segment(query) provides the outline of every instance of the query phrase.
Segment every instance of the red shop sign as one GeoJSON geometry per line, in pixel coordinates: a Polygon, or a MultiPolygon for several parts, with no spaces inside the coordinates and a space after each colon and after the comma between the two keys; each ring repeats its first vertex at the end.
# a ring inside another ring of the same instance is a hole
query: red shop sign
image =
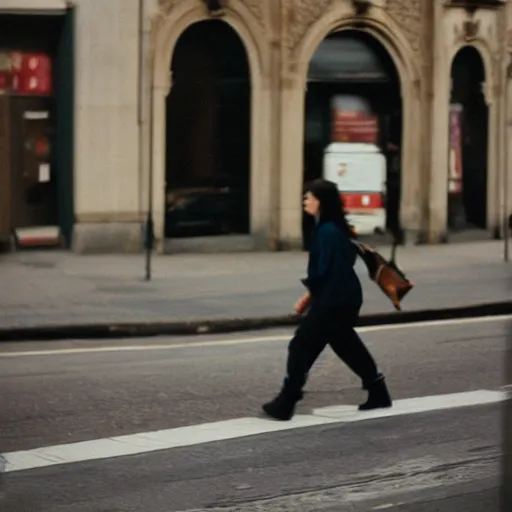
{"type": "Polygon", "coordinates": [[[52,67],[51,58],[47,55],[43,53],[28,53],[14,52],[11,54],[12,76],[12,88],[14,93],[25,95],[51,95],[53,91],[52,76],[52,67]]]}

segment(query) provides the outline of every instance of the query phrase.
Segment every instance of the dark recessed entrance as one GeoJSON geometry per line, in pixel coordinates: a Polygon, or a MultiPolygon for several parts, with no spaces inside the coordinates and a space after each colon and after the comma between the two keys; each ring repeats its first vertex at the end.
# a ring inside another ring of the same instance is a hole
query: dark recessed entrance
{"type": "Polygon", "coordinates": [[[457,53],[452,65],[452,89],[450,109],[450,138],[448,198],[448,225],[450,230],[457,231],[468,229],[487,229],[487,186],[488,138],[488,108],[484,97],[485,71],[483,61],[478,51],[472,47],[465,47],[457,53]]]}
{"type": "Polygon", "coordinates": [[[218,20],[198,22],[187,29],[177,43],[171,66],[173,79],[172,89],[167,101],[166,200],[165,237],[186,237],[215,235],[244,234],[249,232],[250,182],[250,109],[251,95],[250,74],[246,51],[237,33],[225,22],[218,20]]]}

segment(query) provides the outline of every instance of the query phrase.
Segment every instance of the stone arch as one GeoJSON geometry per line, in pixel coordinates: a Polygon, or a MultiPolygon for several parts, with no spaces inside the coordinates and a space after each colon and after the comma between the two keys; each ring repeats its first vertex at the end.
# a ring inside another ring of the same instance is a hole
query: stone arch
{"type": "Polygon", "coordinates": [[[299,77],[307,76],[308,67],[315,51],[324,38],[332,32],[350,29],[367,32],[380,42],[393,59],[399,75],[402,87],[404,89],[407,81],[414,84],[420,77],[415,65],[412,52],[405,38],[401,33],[399,26],[384,11],[380,10],[371,17],[359,18],[354,17],[351,10],[346,7],[331,10],[313,25],[301,42],[293,52],[292,61],[296,63],[297,71],[299,77]]]}
{"type": "MultiPolygon", "coordinates": [[[[421,135],[418,120],[420,113],[420,102],[419,73],[414,60],[414,53],[395,21],[381,9],[374,9],[371,16],[362,18],[354,17],[352,9],[345,5],[340,5],[327,13],[314,23],[302,40],[291,52],[290,71],[291,77],[294,82],[295,100],[294,107],[296,114],[286,116],[293,119],[284,131],[295,135],[295,147],[303,147],[304,134],[291,126],[291,122],[303,126],[305,114],[303,96],[306,87],[309,64],[314,53],[322,40],[334,31],[351,30],[366,32],[382,44],[394,62],[399,77],[403,106],[402,167],[408,171],[402,173],[402,196],[400,210],[400,221],[406,231],[419,232],[422,228],[422,212],[420,168],[421,158],[416,149],[420,143],[421,135]]],[[[294,177],[286,176],[287,189],[283,178],[281,185],[281,209],[288,218],[281,217],[281,238],[290,239],[294,244],[300,237],[298,231],[290,223],[291,218],[298,225],[299,213],[291,214],[292,209],[300,210],[300,200],[302,183],[303,165],[301,155],[291,153],[291,147],[288,153],[288,161],[281,166],[286,169],[293,169],[294,177]]]]}
{"type": "MultiPolygon", "coordinates": [[[[204,4],[198,0],[189,1],[180,4],[167,15],[159,14],[160,18],[155,24],[156,28],[153,35],[154,41],[154,78],[155,84],[167,84],[169,68],[177,41],[188,27],[198,22],[212,19],[206,12],[204,4]]],[[[226,9],[223,15],[213,19],[219,19],[227,23],[236,31],[245,47],[253,80],[261,77],[268,68],[268,44],[263,30],[260,24],[249,9],[240,2],[226,9]]]]}
{"type": "Polygon", "coordinates": [[[495,85],[495,75],[491,49],[486,41],[482,39],[477,39],[467,42],[461,42],[453,47],[449,60],[450,70],[458,54],[465,48],[471,47],[477,51],[482,61],[485,76],[486,86],[486,98],[490,99],[495,85]]]}
{"type": "Polygon", "coordinates": [[[238,35],[246,51],[251,81],[251,155],[250,160],[251,194],[250,228],[251,234],[264,230],[269,222],[269,207],[265,204],[266,190],[262,190],[268,180],[266,175],[270,166],[265,158],[260,155],[265,154],[261,149],[268,131],[264,128],[270,109],[267,99],[263,93],[265,78],[268,74],[269,60],[269,45],[262,26],[248,8],[239,2],[225,9],[222,16],[214,17],[209,16],[203,3],[198,0],[189,0],[178,5],[167,14],[159,13],[154,20],[152,38],[153,46],[151,58],[152,67],[151,71],[152,81],[151,93],[152,97],[151,120],[153,131],[153,141],[150,149],[153,157],[154,174],[152,190],[155,213],[155,231],[158,242],[164,230],[165,158],[165,102],[172,86],[172,79],[170,68],[177,42],[183,33],[193,24],[217,18],[230,25],[238,35]],[[253,194],[257,194],[256,201],[253,194]]]}

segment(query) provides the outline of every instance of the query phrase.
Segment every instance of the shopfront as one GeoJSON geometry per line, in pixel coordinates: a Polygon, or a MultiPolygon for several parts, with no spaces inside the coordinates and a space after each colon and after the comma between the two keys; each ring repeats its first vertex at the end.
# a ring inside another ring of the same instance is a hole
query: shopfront
{"type": "Polygon", "coordinates": [[[60,246],[70,246],[73,220],[73,116],[74,112],[73,95],[74,80],[73,65],[73,9],[46,13],[0,14],[0,205],[0,231],[3,241],[14,241],[18,247],[55,245],[60,246]]]}

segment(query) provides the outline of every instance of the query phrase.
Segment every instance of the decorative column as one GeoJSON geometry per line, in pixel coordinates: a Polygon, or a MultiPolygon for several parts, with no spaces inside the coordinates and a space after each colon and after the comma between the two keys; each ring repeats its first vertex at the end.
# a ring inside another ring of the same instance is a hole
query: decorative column
{"type": "Polygon", "coordinates": [[[250,234],[254,238],[256,249],[269,249],[269,242],[272,238],[272,230],[273,202],[272,198],[274,177],[276,172],[272,150],[276,122],[273,113],[272,97],[276,94],[268,72],[259,70],[253,73],[251,87],[251,131],[250,184],[250,234]]]}
{"type": "Polygon", "coordinates": [[[499,141],[500,127],[499,102],[500,94],[500,86],[491,84],[491,77],[486,76],[486,83],[483,84],[485,101],[488,109],[487,167],[487,207],[486,218],[488,230],[498,234],[500,230],[500,184],[499,161],[500,145],[499,141]]]}
{"type": "Polygon", "coordinates": [[[152,85],[151,89],[152,99],[152,112],[151,116],[152,132],[150,136],[152,153],[149,167],[150,179],[152,190],[153,210],[154,228],[156,249],[160,254],[164,249],[165,208],[166,146],[166,101],[172,86],[172,75],[170,71],[164,80],[159,81],[155,80],[152,85]]]}
{"type": "Polygon", "coordinates": [[[425,142],[422,133],[428,123],[426,119],[421,116],[420,84],[416,82],[402,88],[402,101],[403,123],[402,135],[401,176],[400,224],[404,230],[406,243],[415,243],[424,228],[422,221],[423,214],[422,205],[426,193],[422,178],[422,151],[418,150],[425,142]],[[423,119],[421,123],[417,121],[423,119]]]}
{"type": "Polygon", "coordinates": [[[302,245],[302,206],[303,176],[304,114],[305,92],[296,72],[296,67],[292,65],[290,69],[284,72],[281,82],[281,130],[280,139],[281,155],[279,221],[280,243],[282,249],[299,249],[302,245]]]}
{"type": "Polygon", "coordinates": [[[442,24],[443,20],[443,6],[437,3],[434,9],[433,18],[433,27],[438,26],[442,29],[434,32],[433,43],[433,66],[429,69],[433,72],[425,79],[432,80],[430,150],[430,159],[428,167],[428,193],[429,199],[427,208],[428,214],[428,242],[437,243],[446,241],[447,235],[448,199],[449,138],[449,110],[451,87],[451,81],[450,64],[447,59],[448,49],[443,36],[442,24]]]}

